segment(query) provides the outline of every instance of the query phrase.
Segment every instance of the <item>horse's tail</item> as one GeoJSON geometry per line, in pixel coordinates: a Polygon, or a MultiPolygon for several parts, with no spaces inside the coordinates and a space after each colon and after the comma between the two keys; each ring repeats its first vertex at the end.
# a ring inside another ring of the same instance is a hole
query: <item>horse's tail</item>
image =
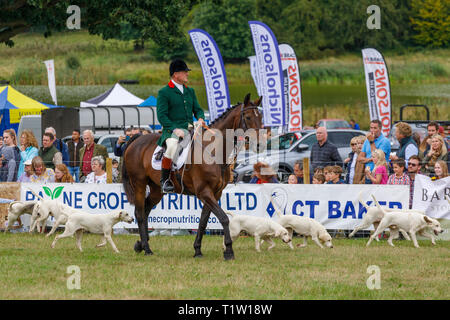
{"type": "Polygon", "coordinates": [[[128,148],[135,140],[141,136],[141,134],[134,134],[126,144],[124,149],[123,152],[122,175],[122,182],[128,201],[131,205],[135,203],[135,198],[134,193],[135,195],[134,187],[129,178],[128,173],[126,169],[125,158],[125,154],[128,148]]]}
{"type": "Polygon", "coordinates": [[[129,178],[125,163],[124,161],[122,164],[122,182],[125,192],[127,196],[128,201],[130,204],[134,204],[135,200],[134,193],[134,188],[129,178]]]}

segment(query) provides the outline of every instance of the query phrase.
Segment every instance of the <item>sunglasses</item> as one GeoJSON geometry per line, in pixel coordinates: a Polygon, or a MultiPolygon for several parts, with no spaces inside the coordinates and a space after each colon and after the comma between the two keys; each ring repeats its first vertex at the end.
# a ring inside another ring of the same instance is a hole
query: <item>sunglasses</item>
{"type": "Polygon", "coordinates": [[[356,146],[358,144],[356,143],[351,143],[351,146],[356,146]]]}
{"type": "Polygon", "coordinates": [[[420,164],[408,163],[408,166],[415,167],[419,165],[420,164]]]}

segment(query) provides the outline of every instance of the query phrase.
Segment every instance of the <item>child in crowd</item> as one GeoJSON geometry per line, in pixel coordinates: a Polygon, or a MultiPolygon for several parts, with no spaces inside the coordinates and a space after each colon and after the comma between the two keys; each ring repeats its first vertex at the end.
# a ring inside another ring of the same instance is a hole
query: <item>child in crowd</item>
{"type": "Polygon", "coordinates": [[[343,172],[342,167],[335,165],[337,166],[332,166],[331,169],[328,174],[329,176],[329,182],[328,180],[327,184],[345,184],[344,180],[342,178],[341,180],[341,175],[343,172]]]}
{"type": "Polygon", "coordinates": [[[406,163],[404,159],[400,158],[397,159],[392,161],[393,168],[394,174],[390,175],[387,184],[394,185],[410,185],[410,179],[408,174],[404,172],[406,163]]]}
{"type": "Polygon", "coordinates": [[[288,184],[298,184],[297,181],[298,183],[297,179],[297,176],[293,174],[291,174],[288,179],[288,184]]]}
{"type": "Polygon", "coordinates": [[[325,177],[325,183],[327,183],[331,180],[330,173],[333,167],[334,166],[327,166],[323,169],[323,173],[325,177]]]}
{"type": "Polygon", "coordinates": [[[325,176],[323,174],[319,173],[313,176],[313,184],[324,184],[325,182],[325,176]]]}

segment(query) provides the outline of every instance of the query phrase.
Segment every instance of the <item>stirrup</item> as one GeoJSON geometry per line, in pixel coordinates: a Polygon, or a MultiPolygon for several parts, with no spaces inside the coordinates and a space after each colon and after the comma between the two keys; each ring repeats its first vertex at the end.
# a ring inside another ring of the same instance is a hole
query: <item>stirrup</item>
{"type": "Polygon", "coordinates": [[[169,193],[174,191],[174,187],[170,179],[168,179],[164,181],[161,186],[161,189],[163,193],[169,193]]]}

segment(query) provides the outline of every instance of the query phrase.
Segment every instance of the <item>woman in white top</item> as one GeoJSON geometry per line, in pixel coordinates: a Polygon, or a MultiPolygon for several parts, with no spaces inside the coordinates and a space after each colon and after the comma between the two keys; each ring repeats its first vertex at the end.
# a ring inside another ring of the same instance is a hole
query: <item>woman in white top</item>
{"type": "Polygon", "coordinates": [[[91,164],[92,172],[86,177],[85,182],[86,183],[93,183],[106,184],[107,182],[107,174],[105,170],[104,169],[105,161],[103,157],[101,156],[96,156],[91,159],[91,164]]]}

